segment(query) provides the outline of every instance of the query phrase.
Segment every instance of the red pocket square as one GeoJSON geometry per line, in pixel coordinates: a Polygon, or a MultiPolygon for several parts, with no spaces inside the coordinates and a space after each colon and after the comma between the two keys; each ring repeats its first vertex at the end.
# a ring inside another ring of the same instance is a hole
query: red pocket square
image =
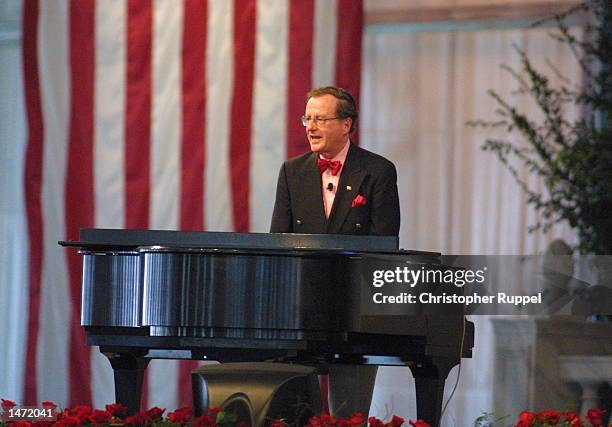
{"type": "Polygon", "coordinates": [[[364,205],[366,204],[366,198],[362,195],[358,194],[355,198],[352,202],[352,203],[351,207],[353,208],[357,206],[364,205]]]}

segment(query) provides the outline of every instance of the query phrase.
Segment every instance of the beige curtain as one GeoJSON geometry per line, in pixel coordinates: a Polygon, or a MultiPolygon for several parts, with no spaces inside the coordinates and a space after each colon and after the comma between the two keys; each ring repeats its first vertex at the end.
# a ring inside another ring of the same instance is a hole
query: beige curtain
{"type": "MultiPolygon", "coordinates": [[[[371,27],[365,34],[362,82],[360,140],[362,145],[393,160],[398,170],[402,222],[399,244],[404,248],[437,251],[447,254],[540,254],[553,238],[562,238],[571,243],[574,238],[567,226],[557,226],[548,234],[528,234],[526,228],[537,221],[537,214],[526,203],[526,198],[509,173],[493,155],[480,149],[487,132],[466,126],[466,121],[476,119],[494,119],[495,103],[485,92],[492,88],[530,112],[530,117],[538,119],[537,107],[511,94],[517,86],[513,79],[498,66],[504,64],[519,68],[519,57],[511,45],[516,42],[548,75],[555,76],[547,61],[572,81],[580,81],[579,69],[570,52],[549,37],[549,29],[486,29],[474,31],[413,31],[408,27],[371,27]]],[[[443,426],[468,426],[484,411],[493,411],[492,368],[492,352],[493,338],[488,317],[472,316],[476,326],[476,343],[473,359],[464,359],[458,389],[443,418],[443,426]]],[[[412,376],[407,368],[382,368],[379,372],[371,414],[381,417],[391,413],[411,419],[416,418],[412,376]]],[[[445,399],[449,396],[457,374],[456,367],[447,380],[445,399]]],[[[538,188],[543,188],[523,171],[523,175],[538,188]]]]}

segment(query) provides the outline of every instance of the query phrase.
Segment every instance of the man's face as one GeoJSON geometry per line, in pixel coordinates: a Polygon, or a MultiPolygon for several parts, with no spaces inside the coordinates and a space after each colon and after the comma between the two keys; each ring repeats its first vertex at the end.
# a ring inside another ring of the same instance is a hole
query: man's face
{"type": "MultiPolygon", "coordinates": [[[[306,127],[306,132],[310,146],[312,151],[318,153],[327,158],[332,158],[342,149],[348,138],[351,122],[350,118],[328,120],[319,126],[311,119],[306,127]]],[[[305,117],[312,119],[315,118],[324,119],[336,117],[336,108],[338,100],[334,96],[326,94],[322,96],[310,98],[307,103],[305,113],[305,117]]]]}

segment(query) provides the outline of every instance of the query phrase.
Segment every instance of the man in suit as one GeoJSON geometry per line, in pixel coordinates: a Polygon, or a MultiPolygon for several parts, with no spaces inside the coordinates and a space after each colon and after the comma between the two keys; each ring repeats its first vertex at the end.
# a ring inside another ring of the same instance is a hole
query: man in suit
{"type": "Polygon", "coordinates": [[[279,174],[275,204],[272,219],[271,232],[282,233],[384,235],[399,235],[400,215],[396,171],[393,163],[382,157],[350,143],[349,134],[354,131],[358,114],[354,99],[347,91],[334,87],[324,87],[310,91],[303,121],[312,152],[286,161],[282,166],[279,174]]]}
{"type": "MultiPolygon", "coordinates": [[[[354,131],[358,115],[355,102],[351,94],[340,88],[329,86],[309,91],[305,114],[301,119],[312,151],[284,162],[279,173],[276,196],[270,231],[275,233],[340,234],[363,235],[399,235],[400,217],[396,170],[394,164],[382,157],[352,144],[348,135],[354,131]]],[[[369,410],[377,367],[352,365],[331,365],[329,370],[330,390],[330,410],[334,416],[348,416],[355,412],[362,412],[366,417],[369,410]]]]}

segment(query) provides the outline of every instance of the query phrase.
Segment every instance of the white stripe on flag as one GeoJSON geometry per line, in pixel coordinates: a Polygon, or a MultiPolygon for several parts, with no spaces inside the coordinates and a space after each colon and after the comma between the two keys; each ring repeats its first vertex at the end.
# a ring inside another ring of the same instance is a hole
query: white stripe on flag
{"type": "Polygon", "coordinates": [[[92,405],[96,408],[103,409],[106,404],[113,403],[115,402],[114,386],[114,379],[113,370],[107,357],[102,354],[98,346],[91,346],[91,378],[92,382],[91,386],[92,394],[92,405]]]}
{"type": "MultiPolygon", "coordinates": [[[[155,0],[153,6],[152,79],[151,176],[150,229],[179,229],[180,189],[181,106],[181,59],[183,16],[183,3],[177,3],[164,0],[155,0]]],[[[169,360],[155,361],[150,362],[148,369],[148,407],[159,406],[163,408],[177,408],[178,361],[169,360]]]]}
{"type": "MultiPolygon", "coordinates": [[[[335,68],[337,32],[337,0],[315,0],[314,27],[312,84],[313,88],[323,86],[335,84],[335,68]]],[[[360,74],[360,69],[355,71],[360,74]]]]}
{"type": "Polygon", "coordinates": [[[276,183],[279,169],[286,156],[286,133],[287,85],[289,6],[286,0],[261,0],[257,2],[255,61],[255,75],[253,103],[250,183],[250,232],[268,232],[274,203],[276,183]]]}
{"type": "Polygon", "coordinates": [[[147,369],[148,375],[148,390],[143,391],[148,393],[148,408],[155,406],[163,408],[167,408],[169,412],[177,407],[178,398],[177,397],[178,373],[178,361],[174,360],[152,360],[149,364],[147,369]]]}
{"type": "MultiPolygon", "coordinates": [[[[0,353],[0,371],[2,375],[0,382],[0,394],[8,399],[12,396],[22,396],[24,392],[24,378],[28,337],[28,310],[30,306],[27,265],[29,249],[28,228],[25,203],[23,198],[24,190],[23,182],[25,163],[15,162],[23,157],[27,147],[27,135],[25,127],[25,116],[26,100],[23,88],[24,75],[19,72],[23,69],[23,60],[22,51],[17,42],[12,46],[2,45],[3,60],[0,64],[0,83],[2,95],[0,102],[3,123],[2,128],[3,142],[2,155],[0,155],[0,186],[3,194],[0,206],[0,268],[0,323],[3,327],[0,333],[0,341],[6,350],[0,353]]],[[[15,3],[15,17],[23,15],[23,2],[15,3]]]]}
{"type": "Polygon", "coordinates": [[[233,81],[233,1],[208,1],[206,61],[207,73],[206,90],[208,101],[206,105],[206,159],[205,182],[205,229],[211,231],[232,231],[233,227],[231,196],[231,185],[229,165],[229,131],[230,111],[233,81]]]}
{"type": "Polygon", "coordinates": [[[38,388],[38,401],[51,400],[65,405],[68,401],[68,359],[70,312],[70,298],[68,288],[68,279],[65,250],[56,243],[65,238],[65,230],[64,201],[68,135],[70,87],[69,72],[68,3],[64,0],[40,1],[39,32],[38,44],[39,50],[39,68],[42,110],[44,126],[42,204],[44,231],[43,261],[40,303],[40,324],[38,332],[38,353],[36,357],[38,388]]]}
{"type": "Polygon", "coordinates": [[[95,79],[94,118],[94,198],[95,213],[94,220],[97,227],[120,228],[124,226],[125,210],[125,96],[126,62],[126,5],[124,0],[96,0],[95,37],[95,79]]]}
{"type": "MultiPolygon", "coordinates": [[[[125,118],[126,30],[126,5],[124,0],[97,0],[95,14],[95,53],[94,142],[94,219],[96,228],[123,228],[125,215],[125,139],[125,118]]],[[[115,402],[113,370],[106,356],[102,355],[97,346],[91,348],[92,404],[97,408],[102,408],[107,404],[115,402]]]]}
{"type": "Polygon", "coordinates": [[[152,82],[151,172],[150,229],[178,229],[179,199],[180,190],[179,186],[180,164],[181,95],[180,64],[181,58],[182,16],[183,12],[182,3],[169,2],[164,0],[156,0],[153,5],[152,82]]]}

